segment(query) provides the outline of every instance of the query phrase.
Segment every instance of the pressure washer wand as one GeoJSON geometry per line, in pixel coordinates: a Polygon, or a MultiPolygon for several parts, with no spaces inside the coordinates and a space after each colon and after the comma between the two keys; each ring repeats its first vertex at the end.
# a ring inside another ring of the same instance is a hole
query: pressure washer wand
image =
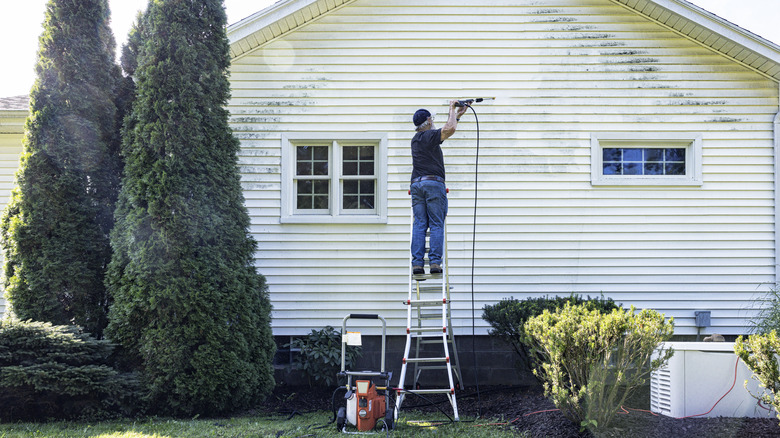
{"type": "Polygon", "coordinates": [[[473,103],[477,103],[482,102],[486,100],[495,100],[495,97],[490,97],[486,98],[480,98],[468,99],[458,100],[456,104],[454,105],[457,107],[469,106],[473,103]]]}

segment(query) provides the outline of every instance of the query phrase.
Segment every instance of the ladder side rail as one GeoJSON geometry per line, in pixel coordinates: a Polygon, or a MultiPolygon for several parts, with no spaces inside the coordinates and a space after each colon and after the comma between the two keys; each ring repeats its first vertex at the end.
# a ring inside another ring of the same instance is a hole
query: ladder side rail
{"type": "MultiPolygon", "coordinates": [[[[406,393],[422,392],[446,394],[453,410],[455,421],[459,420],[454,384],[451,352],[447,343],[453,342],[452,352],[457,355],[452,327],[450,295],[447,224],[445,219],[443,227],[444,239],[442,251],[442,274],[414,275],[411,264],[412,258],[410,251],[408,297],[406,302],[407,308],[407,334],[401,371],[394,414],[397,419],[406,393]],[[447,370],[449,388],[428,389],[420,390],[416,389],[421,372],[426,369],[443,369],[447,370]],[[429,357],[430,351],[421,351],[423,343],[433,342],[434,339],[441,339],[444,357],[429,357]],[[412,390],[406,390],[407,367],[410,362],[415,364],[413,376],[412,390]],[[430,324],[438,320],[437,312],[425,313],[425,307],[432,309],[441,305],[441,324],[437,327],[430,324]],[[411,350],[412,332],[416,333],[414,338],[415,344],[414,357],[410,357],[411,350]],[[439,300],[431,299],[431,295],[440,287],[441,296],[439,300]],[[421,286],[421,281],[431,280],[431,286],[421,286]],[[440,362],[441,366],[422,364],[440,362]],[[413,317],[417,317],[417,325],[413,326],[413,317]],[[424,333],[431,333],[432,336],[425,336],[424,333]],[[422,353],[427,357],[420,357],[422,353]],[[424,320],[430,321],[427,325],[424,320]],[[436,280],[441,283],[436,285],[436,280]]],[[[414,235],[414,207],[411,208],[410,244],[414,235]]],[[[430,232],[426,232],[425,240],[427,252],[430,253],[430,232]]],[[[456,369],[455,374],[461,382],[459,363],[455,356],[456,369]]],[[[428,263],[430,267],[430,255],[429,253],[428,263]]]]}
{"type": "MultiPolygon", "coordinates": [[[[406,359],[409,355],[411,335],[412,306],[408,304],[411,302],[413,294],[413,288],[412,255],[410,250],[408,267],[409,271],[408,275],[409,281],[408,286],[406,335],[406,341],[401,372],[399,378],[399,388],[403,389],[405,386],[405,381],[407,368],[406,359]]],[[[410,237],[409,241],[411,246],[412,237],[414,230],[414,218],[413,207],[411,207],[410,224],[410,237]]],[[[399,392],[399,398],[397,402],[399,409],[402,399],[401,395],[399,392]]]]}
{"type": "MultiPolygon", "coordinates": [[[[450,389],[454,391],[454,384],[451,365],[451,359],[448,344],[448,340],[450,324],[449,316],[447,311],[448,307],[448,299],[449,291],[447,285],[448,264],[449,264],[448,256],[444,261],[443,266],[444,264],[443,270],[444,278],[442,282],[442,287],[441,291],[442,295],[442,304],[441,308],[442,316],[442,340],[444,355],[447,361],[447,370],[450,389]]],[[[444,234],[444,255],[446,255],[447,235],[445,221],[444,234]]]]}
{"type": "MultiPolygon", "coordinates": [[[[421,316],[421,307],[416,306],[417,325],[417,329],[415,337],[415,357],[420,358],[421,340],[420,336],[422,332],[423,324],[421,316]]],[[[412,385],[414,386],[418,382],[421,371],[418,361],[414,361],[414,367],[412,385]]],[[[420,300],[422,299],[420,282],[419,279],[416,283],[416,300],[420,300]]]]}
{"type": "MultiPolygon", "coordinates": [[[[442,340],[446,361],[446,366],[450,388],[450,392],[448,397],[452,407],[455,421],[459,421],[459,417],[455,393],[455,387],[453,379],[452,360],[448,345],[448,337],[452,337],[451,313],[449,312],[450,306],[449,275],[449,263],[447,243],[448,237],[446,219],[444,225],[443,260],[442,299],[442,328],[443,326],[442,340]]],[[[453,342],[454,347],[454,337],[453,342]]]]}

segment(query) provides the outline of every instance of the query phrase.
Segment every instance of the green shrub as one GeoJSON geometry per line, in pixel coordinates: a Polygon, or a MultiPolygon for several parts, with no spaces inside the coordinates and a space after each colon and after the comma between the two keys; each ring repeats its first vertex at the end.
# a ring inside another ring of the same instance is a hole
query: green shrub
{"type": "Polygon", "coordinates": [[[545,393],[568,419],[583,427],[596,428],[607,427],[627,397],[639,386],[645,383],[650,373],[664,365],[672,355],[672,350],[667,350],[656,359],[652,358],[653,353],[661,343],[670,339],[673,333],[673,320],[666,321],[663,314],[647,309],[636,314],[633,305],[630,310],[616,309],[607,315],[583,306],[566,303],[564,307],[554,312],[545,310],[542,315],[529,319],[524,328],[534,354],[538,354],[543,360],[535,372],[543,381],[545,393]]]}
{"type": "Polygon", "coordinates": [[[738,337],[734,346],[735,352],[739,357],[753,373],[753,378],[757,379],[760,386],[767,390],[761,394],[750,394],[755,398],[759,400],[764,404],[773,407],[777,416],[780,420],[780,370],[778,366],[777,356],[780,352],[780,341],[776,331],[772,330],[768,333],[753,335],[744,340],[742,336],[738,337]]]}
{"type": "Polygon", "coordinates": [[[606,300],[603,296],[597,299],[593,299],[589,296],[583,299],[580,295],[573,294],[569,296],[542,297],[530,298],[521,301],[512,297],[503,300],[493,305],[484,305],[482,318],[492,326],[489,334],[511,345],[519,357],[520,368],[529,371],[533,368],[534,362],[529,355],[525,332],[523,327],[528,319],[540,315],[546,310],[553,311],[561,308],[567,303],[578,305],[584,305],[591,310],[597,310],[602,313],[607,313],[619,308],[611,298],[606,300]]]}
{"type": "MultiPolygon", "coordinates": [[[[318,384],[332,387],[336,382],[336,375],[341,369],[342,334],[329,325],[321,330],[314,330],[306,337],[294,339],[287,347],[300,349],[300,353],[294,364],[295,368],[303,371],[309,378],[309,385],[318,384]]],[[[345,350],[345,368],[352,371],[357,359],[361,356],[361,350],[354,346],[347,346],[345,350]]]]}
{"type": "Polygon", "coordinates": [[[0,320],[0,420],[5,421],[60,419],[91,419],[130,414],[136,409],[138,384],[133,374],[123,374],[111,367],[109,361],[113,346],[106,341],[97,340],[80,331],[77,326],[54,326],[49,323],[24,322],[14,319],[0,320]]]}

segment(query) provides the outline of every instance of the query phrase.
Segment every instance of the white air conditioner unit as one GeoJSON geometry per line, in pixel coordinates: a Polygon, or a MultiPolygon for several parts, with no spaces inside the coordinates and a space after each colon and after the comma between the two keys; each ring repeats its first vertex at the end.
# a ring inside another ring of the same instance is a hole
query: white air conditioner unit
{"type": "Polygon", "coordinates": [[[672,348],[675,352],[667,366],[651,374],[651,412],[677,418],[692,416],[703,417],[772,417],[776,414],[769,407],[762,407],[748,391],[754,394],[760,394],[764,388],[759,388],[757,380],[751,378],[752,373],[736,355],[733,350],[734,342],[666,342],[662,348],[672,348]]]}

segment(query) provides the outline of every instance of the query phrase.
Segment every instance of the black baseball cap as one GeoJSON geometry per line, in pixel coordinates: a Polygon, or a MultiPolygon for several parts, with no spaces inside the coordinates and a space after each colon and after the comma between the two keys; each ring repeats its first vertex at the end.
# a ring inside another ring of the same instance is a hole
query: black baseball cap
{"type": "Polygon", "coordinates": [[[416,127],[418,127],[424,123],[431,114],[428,110],[424,109],[418,109],[414,114],[413,118],[413,122],[416,127]]]}

